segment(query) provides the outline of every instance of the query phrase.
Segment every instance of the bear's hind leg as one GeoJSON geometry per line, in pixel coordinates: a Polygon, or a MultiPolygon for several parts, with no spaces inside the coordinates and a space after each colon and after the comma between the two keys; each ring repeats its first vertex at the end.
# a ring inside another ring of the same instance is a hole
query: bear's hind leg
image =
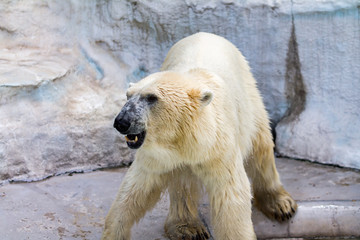
{"type": "Polygon", "coordinates": [[[252,180],[252,183],[254,195],[254,202],[256,207],[260,210],[268,217],[281,222],[289,219],[294,215],[297,208],[297,204],[290,195],[283,187],[276,169],[273,148],[273,142],[269,128],[265,128],[260,130],[256,138],[253,142],[253,152],[246,164],[246,169],[247,173],[252,180]]]}
{"type": "Polygon", "coordinates": [[[202,240],[209,239],[210,235],[203,223],[200,219],[198,213],[198,202],[201,191],[200,185],[197,179],[191,174],[189,169],[184,170],[176,170],[170,175],[168,189],[170,197],[170,206],[169,213],[166,220],[165,227],[165,232],[169,239],[174,240],[187,240],[198,239],[202,240]]]}

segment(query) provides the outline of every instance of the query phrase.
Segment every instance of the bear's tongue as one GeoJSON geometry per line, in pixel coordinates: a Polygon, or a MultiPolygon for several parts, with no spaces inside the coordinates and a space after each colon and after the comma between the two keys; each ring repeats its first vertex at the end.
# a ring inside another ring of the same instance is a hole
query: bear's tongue
{"type": "Polygon", "coordinates": [[[138,136],[136,135],[128,134],[130,135],[126,135],[125,138],[126,141],[132,143],[136,143],[138,140],[138,136]]]}

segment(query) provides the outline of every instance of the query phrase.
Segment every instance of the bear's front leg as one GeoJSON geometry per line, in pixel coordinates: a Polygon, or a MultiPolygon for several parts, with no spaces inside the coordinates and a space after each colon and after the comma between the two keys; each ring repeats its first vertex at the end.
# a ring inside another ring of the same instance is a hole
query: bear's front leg
{"type": "Polygon", "coordinates": [[[115,201],[113,203],[105,221],[105,226],[102,238],[102,240],[131,240],[131,229],[134,223],[144,216],[147,210],[151,209],[159,199],[163,188],[162,183],[164,182],[161,175],[153,174],[143,170],[135,161],[127,172],[119,191],[115,201]]]}
{"type": "Polygon", "coordinates": [[[222,162],[222,160],[215,160],[208,163],[202,164],[195,170],[205,185],[209,197],[211,209],[211,219],[213,228],[216,240],[251,240],[256,239],[251,217],[251,195],[250,184],[241,161],[237,162],[232,161],[222,162]]]}
{"type": "Polygon", "coordinates": [[[168,238],[172,240],[192,240],[190,239],[204,240],[209,239],[210,235],[200,218],[198,212],[198,203],[201,193],[201,186],[197,178],[192,173],[190,169],[183,167],[171,172],[168,183],[168,190],[170,197],[170,206],[169,213],[167,217],[164,229],[168,238]]]}

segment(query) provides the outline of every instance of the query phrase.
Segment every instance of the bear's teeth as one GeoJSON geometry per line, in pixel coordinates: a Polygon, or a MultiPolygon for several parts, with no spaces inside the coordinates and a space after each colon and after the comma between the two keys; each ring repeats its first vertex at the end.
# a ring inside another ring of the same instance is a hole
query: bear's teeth
{"type": "Polygon", "coordinates": [[[125,136],[125,140],[128,142],[135,143],[138,141],[138,137],[136,135],[134,140],[130,140],[127,136],[125,136]]]}

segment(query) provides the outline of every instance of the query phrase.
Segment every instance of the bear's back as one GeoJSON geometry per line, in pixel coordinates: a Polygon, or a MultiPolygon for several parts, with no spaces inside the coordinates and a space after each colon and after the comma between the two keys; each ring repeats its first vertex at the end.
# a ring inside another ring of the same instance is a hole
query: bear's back
{"type": "Polygon", "coordinates": [[[241,52],[229,41],[222,37],[209,33],[200,32],[185,38],[176,43],[170,50],[162,66],[162,71],[169,70],[183,72],[197,68],[205,69],[219,76],[229,85],[233,88],[238,85],[242,85],[246,83],[251,85],[255,83],[255,81],[250,71],[250,67],[241,52]]]}

